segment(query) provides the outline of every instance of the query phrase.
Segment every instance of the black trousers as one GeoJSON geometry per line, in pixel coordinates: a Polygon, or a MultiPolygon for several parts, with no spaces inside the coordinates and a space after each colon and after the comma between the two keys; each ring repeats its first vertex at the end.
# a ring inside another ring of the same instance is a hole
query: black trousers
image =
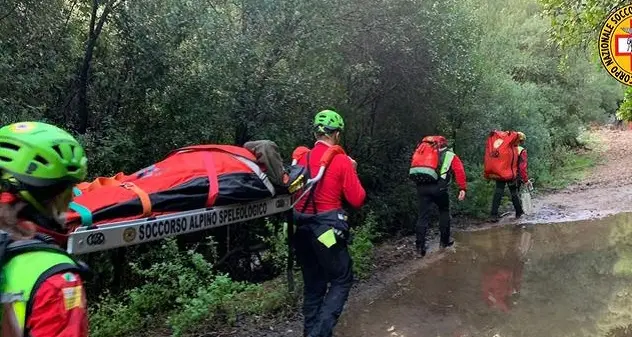
{"type": "Polygon", "coordinates": [[[347,243],[342,240],[337,241],[334,245],[328,248],[319,241],[309,225],[298,226],[294,239],[294,247],[296,252],[297,260],[301,266],[304,284],[304,299],[303,304],[304,326],[303,337],[331,337],[335,326],[346,302],[353,283],[352,260],[348,250],[347,243]]]}
{"type": "Polygon", "coordinates": [[[518,194],[519,186],[518,181],[496,181],[496,186],[492,202],[491,215],[494,216],[498,216],[499,207],[504,193],[505,187],[506,185],[509,189],[512,203],[514,207],[517,216],[524,214],[522,207],[520,198],[518,194]]]}
{"type": "Polygon", "coordinates": [[[431,208],[433,204],[437,205],[439,212],[439,218],[440,240],[441,244],[446,245],[450,242],[450,203],[448,189],[444,184],[437,184],[417,185],[419,212],[418,219],[416,225],[416,245],[418,249],[425,248],[427,230],[429,226],[429,217],[431,208]]]}

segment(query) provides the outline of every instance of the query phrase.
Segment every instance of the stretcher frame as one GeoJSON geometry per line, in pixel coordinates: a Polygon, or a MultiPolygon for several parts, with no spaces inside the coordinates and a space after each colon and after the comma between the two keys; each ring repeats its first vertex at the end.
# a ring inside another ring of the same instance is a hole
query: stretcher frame
{"type": "Polygon", "coordinates": [[[79,227],[69,234],[67,249],[68,253],[77,255],[136,245],[161,239],[239,223],[289,211],[295,206],[296,202],[309,192],[316,182],[322,178],[326,166],[321,166],[316,177],[307,180],[302,188],[294,194],[276,195],[270,198],[246,203],[241,203],[223,206],[210,207],[132,220],[109,223],[86,227],[79,227]]]}

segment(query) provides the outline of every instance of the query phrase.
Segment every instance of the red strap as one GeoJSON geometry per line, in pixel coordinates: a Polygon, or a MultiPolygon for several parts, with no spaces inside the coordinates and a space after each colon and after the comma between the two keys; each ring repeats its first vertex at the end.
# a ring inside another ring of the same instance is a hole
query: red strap
{"type": "Polygon", "coordinates": [[[213,206],[217,197],[219,191],[218,188],[217,172],[215,166],[214,167],[213,155],[211,151],[206,151],[202,154],[202,158],[207,172],[209,186],[209,190],[207,202],[207,207],[213,206]]]}
{"type": "Polygon", "coordinates": [[[173,155],[184,152],[222,152],[241,156],[249,159],[254,161],[256,159],[254,154],[247,149],[243,147],[232,145],[221,145],[210,144],[206,145],[197,145],[189,146],[175,150],[171,151],[163,160],[173,155]]]}
{"type": "Polygon", "coordinates": [[[15,203],[18,199],[15,195],[7,192],[2,192],[0,195],[0,204],[8,204],[10,205],[15,203]]]}
{"type": "Polygon", "coordinates": [[[335,145],[328,148],[321,158],[319,165],[322,166],[328,167],[331,162],[335,156],[339,154],[342,154],[347,155],[342,147],[338,145],[335,145]]]}

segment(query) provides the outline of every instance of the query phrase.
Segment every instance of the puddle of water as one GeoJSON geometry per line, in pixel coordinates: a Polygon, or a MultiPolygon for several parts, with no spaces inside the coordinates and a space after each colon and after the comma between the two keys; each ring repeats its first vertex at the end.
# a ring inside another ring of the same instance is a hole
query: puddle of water
{"type": "Polygon", "coordinates": [[[632,297],[632,212],[597,220],[522,227],[512,226],[481,231],[454,233],[458,244],[455,252],[447,254],[444,258],[397,283],[390,285],[373,301],[348,308],[339,322],[336,337],[464,337],[468,336],[503,337],[597,337],[615,337],[632,336],[632,297]]]}

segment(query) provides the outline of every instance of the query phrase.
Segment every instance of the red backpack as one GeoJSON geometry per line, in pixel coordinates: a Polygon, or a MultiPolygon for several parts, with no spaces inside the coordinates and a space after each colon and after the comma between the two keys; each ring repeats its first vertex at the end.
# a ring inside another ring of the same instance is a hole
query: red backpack
{"type": "Polygon", "coordinates": [[[446,147],[447,143],[446,139],[442,136],[427,136],[422,139],[421,143],[417,148],[412,156],[411,165],[409,172],[409,177],[417,183],[430,183],[438,181],[439,177],[439,170],[441,153],[440,149],[446,147]]]}
{"type": "Polygon", "coordinates": [[[517,146],[519,139],[517,132],[513,131],[503,131],[493,130],[489,135],[486,143],[484,159],[484,177],[488,179],[508,181],[515,179],[517,177],[518,161],[518,151],[517,146]]]}

